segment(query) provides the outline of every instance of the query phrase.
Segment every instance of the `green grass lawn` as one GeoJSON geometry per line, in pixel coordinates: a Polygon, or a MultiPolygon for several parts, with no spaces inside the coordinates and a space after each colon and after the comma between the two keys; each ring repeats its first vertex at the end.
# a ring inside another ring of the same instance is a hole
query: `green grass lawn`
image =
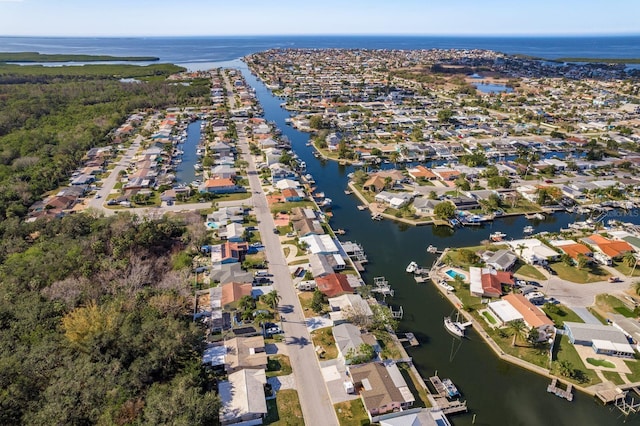
{"type": "Polygon", "coordinates": [[[631,374],[627,374],[627,378],[632,382],[640,382],[640,361],[636,360],[624,360],[624,361],[626,365],[632,372],[631,374]]]}
{"type": "Polygon", "coordinates": [[[621,385],[625,383],[623,379],[621,378],[620,374],[614,371],[602,371],[603,376],[608,380],[612,382],[617,385],[621,385]]]}
{"type": "Polygon", "coordinates": [[[584,323],[584,321],[574,312],[565,306],[561,305],[545,304],[542,309],[553,322],[555,323],[556,327],[562,327],[565,321],[571,322],[584,323]]]}
{"type": "Polygon", "coordinates": [[[513,338],[510,330],[506,329],[502,329],[484,328],[485,332],[497,343],[504,353],[511,355],[533,364],[547,369],[549,365],[549,349],[546,347],[534,348],[522,338],[518,338],[515,346],[512,346],[513,338]]]}
{"type": "Polygon", "coordinates": [[[249,199],[251,197],[251,193],[249,192],[242,192],[238,193],[222,194],[218,197],[217,197],[213,200],[214,202],[227,201],[233,201],[249,199]]]}
{"type": "Polygon", "coordinates": [[[583,269],[568,265],[562,262],[557,262],[550,265],[552,269],[556,271],[559,278],[568,281],[581,284],[607,280],[609,275],[606,271],[595,265],[587,269],[583,269]]]}
{"type": "Polygon", "coordinates": [[[586,361],[590,364],[596,366],[610,368],[616,368],[615,364],[614,364],[609,361],[601,359],[591,358],[587,358],[586,361]]]}
{"type": "Polygon", "coordinates": [[[288,390],[280,390],[277,394],[275,399],[267,400],[267,407],[268,411],[263,423],[265,424],[277,426],[304,426],[304,423],[297,390],[286,389],[288,390]]]}
{"type": "Polygon", "coordinates": [[[398,359],[402,358],[402,355],[395,342],[395,341],[390,334],[384,331],[378,331],[373,333],[380,344],[381,350],[381,354],[380,354],[383,359],[398,359]]]}
{"type": "Polygon", "coordinates": [[[309,200],[302,200],[304,201],[292,202],[279,202],[272,205],[270,209],[272,213],[276,213],[282,211],[291,211],[292,208],[297,207],[314,207],[314,203],[309,200]]]}
{"type": "Polygon", "coordinates": [[[606,325],[607,323],[606,319],[595,309],[591,307],[588,307],[587,310],[598,319],[601,323],[606,325]]]}
{"type": "Polygon", "coordinates": [[[361,399],[354,399],[354,400],[342,402],[334,405],[335,411],[336,411],[340,426],[356,426],[369,425],[370,423],[368,416],[365,410],[361,399]]]}
{"type": "Polygon", "coordinates": [[[488,311],[483,311],[482,314],[485,317],[489,323],[494,325],[498,322],[493,317],[488,311]]]}
{"type": "Polygon", "coordinates": [[[312,339],[314,347],[319,346],[323,348],[325,352],[322,358],[324,360],[334,359],[338,357],[338,352],[332,332],[332,327],[322,328],[323,329],[314,330],[311,334],[312,339]]]}
{"type": "MultiPolygon", "coordinates": [[[[581,371],[585,378],[586,382],[580,383],[576,380],[572,378],[566,377],[564,378],[575,383],[587,386],[593,385],[601,382],[597,375],[593,370],[586,368],[577,352],[565,334],[556,339],[556,344],[553,356],[553,360],[566,361],[571,365],[573,369],[581,371]]],[[[559,375],[559,372],[552,370],[552,373],[559,375]]]]}
{"type": "Polygon", "coordinates": [[[624,261],[618,261],[614,262],[614,268],[622,274],[628,278],[633,270],[633,277],[635,277],[640,276],[640,264],[634,271],[633,267],[629,267],[624,261]]]}
{"type": "Polygon", "coordinates": [[[605,313],[610,312],[615,312],[620,314],[628,318],[633,318],[636,316],[633,312],[623,301],[619,299],[614,296],[606,294],[603,294],[596,296],[596,306],[600,311],[605,313]]]}
{"type": "Polygon", "coordinates": [[[292,368],[290,362],[289,357],[285,355],[277,354],[279,355],[272,355],[268,357],[268,361],[266,375],[268,377],[288,375],[292,373],[292,368]]]}
{"type": "Polygon", "coordinates": [[[515,275],[520,275],[538,280],[542,280],[546,279],[545,275],[540,272],[537,268],[532,265],[522,263],[522,262],[518,261],[515,267],[514,272],[515,275]]]}

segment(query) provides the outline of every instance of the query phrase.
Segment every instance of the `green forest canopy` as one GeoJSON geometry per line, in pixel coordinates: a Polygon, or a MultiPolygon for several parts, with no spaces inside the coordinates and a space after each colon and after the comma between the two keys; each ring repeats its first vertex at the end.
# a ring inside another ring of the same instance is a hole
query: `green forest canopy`
{"type": "Polygon", "coordinates": [[[143,56],[124,56],[96,55],[74,54],[44,54],[37,52],[0,52],[0,62],[82,62],[105,61],[158,61],[159,57],[143,56]]]}

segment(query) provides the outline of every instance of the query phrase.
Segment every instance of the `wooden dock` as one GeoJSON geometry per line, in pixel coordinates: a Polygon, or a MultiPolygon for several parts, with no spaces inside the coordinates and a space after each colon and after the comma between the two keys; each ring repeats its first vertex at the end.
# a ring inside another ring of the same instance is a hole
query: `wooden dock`
{"type": "Polygon", "coordinates": [[[573,401],[573,395],[572,390],[573,386],[570,382],[567,386],[566,389],[562,389],[558,384],[558,378],[553,378],[552,382],[547,388],[547,392],[552,393],[559,397],[563,398],[569,401],[573,401]]]}
{"type": "Polygon", "coordinates": [[[453,414],[463,412],[468,412],[467,401],[453,400],[454,401],[449,400],[445,397],[434,397],[437,407],[441,409],[444,414],[453,414]]]}
{"type": "Polygon", "coordinates": [[[445,385],[444,385],[439,377],[440,376],[431,376],[433,377],[429,377],[429,380],[433,386],[438,396],[446,398],[448,395],[447,389],[445,385]]]}
{"type": "Polygon", "coordinates": [[[399,338],[398,341],[403,343],[403,345],[406,341],[411,347],[419,346],[419,342],[418,341],[413,333],[407,332],[409,333],[405,333],[405,337],[403,338],[399,338]]]}

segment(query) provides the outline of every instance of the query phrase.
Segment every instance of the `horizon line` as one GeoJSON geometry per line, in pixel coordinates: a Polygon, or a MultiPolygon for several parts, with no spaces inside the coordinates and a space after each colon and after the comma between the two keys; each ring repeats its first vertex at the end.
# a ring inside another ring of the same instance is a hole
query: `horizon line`
{"type": "Polygon", "coordinates": [[[472,33],[468,34],[442,33],[324,33],[302,34],[179,34],[128,35],[124,34],[103,35],[15,35],[0,34],[0,37],[7,38],[205,38],[228,37],[340,37],[436,37],[459,38],[477,37],[496,38],[569,38],[598,37],[627,37],[640,36],[640,32],[608,33],[601,33],[491,33],[472,33]]]}

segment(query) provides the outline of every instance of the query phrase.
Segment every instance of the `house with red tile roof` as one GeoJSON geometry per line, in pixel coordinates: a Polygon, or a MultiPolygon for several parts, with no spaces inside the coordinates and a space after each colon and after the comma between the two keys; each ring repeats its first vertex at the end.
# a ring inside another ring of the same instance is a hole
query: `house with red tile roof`
{"type": "Polygon", "coordinates": [[[479,297],[500,297],[503,293],[502,289],[503,285],[507,285],[513,287],[515,283],[512,274],[506,271],[500,271],[490,268],[471,267],[469,270],[470,274],[470,290],[472,295],[479,297]]]}
{"type": "Polygon", "coordinates": [[[507,301],[521,316],[526,325],[530,328],[536,328],[541,332],[549,334],[554,330],[554,324],[552,320],[548,318],[544,312],[534,305],[521,294],[512,293],[503,297],[502,300],[507,301]]]}
{"type": "Polygon", "coordinates": [[[315,280],[318,290],[330,298],[342,295],[348,293],[354,293],[354,288],[349,283],[346,275],[335,273],[315,278],[315,280]]]}
{"type": "Polygon", "coordinates": [[[219,193],[217,194],[225,193],[242,192],[244,188],[237,186],[233,179],[227,178],[214,178],[208,179],[198,188],[201,193],[219,193]]]}
{"type": "Polygon", "coordinates": [[[554,246],[557,247],[570,257],[577,263],[580,256],[585,256],[591,258],[593,254],[590,248],[583,244],[576,242],[572,240],[553,240],[549,242],[554,246]]]}
{"type": "Polygon", "coordinates": [[[634,252],[633,247],[625,241],[608,239],[598,234],[592,234],[592,235],[581,240],[597,249],[606,256],[611,259],[618,258],[629,252],[634,252]]]}
{"type": "Polygon", "coordinates": [[[213,265],[231,263],[242,262],[248,250],[249,246],[247,242],[237,242],[227,241],[217,245],[211,246],[211,259],[213,265]]]}
{"type": "Polygon", "coordinates": [[[409,176],[415,180],[422,178],[428,180],[433,180],[438,178],[431,170],[421,165],[416,166],[418,167],[412,168],[407,170],[409,176]]]}

